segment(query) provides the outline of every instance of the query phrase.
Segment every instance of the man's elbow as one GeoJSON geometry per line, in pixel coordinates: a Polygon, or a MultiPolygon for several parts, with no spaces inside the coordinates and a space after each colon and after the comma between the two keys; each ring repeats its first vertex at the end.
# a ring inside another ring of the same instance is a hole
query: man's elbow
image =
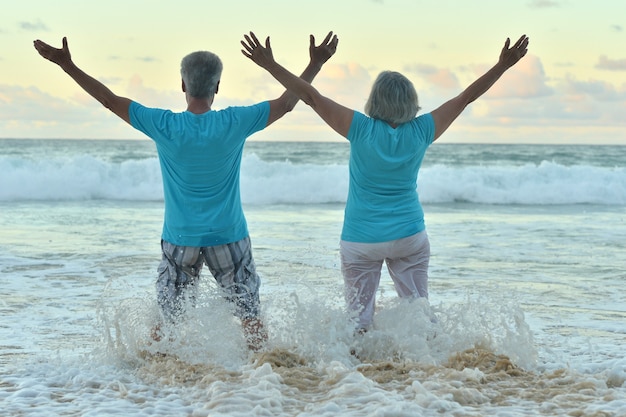
{"type": "Polygon", "coordinates": [[[117,96],[114,100],[104,98],[106,99],[99,100],[102,105],[110,111],[119,117],[126,122],[130,124],[129,107],[130,102],[126,100],[122,100],[117,96]]]}
{"type": "Polygon", "coordinates": [[[97,99],[105,108],[115,113],[115,109],[117,102],[117,100],[115,100],[115,97],[111,97],[107,95],[97,98],[97,99]]]}

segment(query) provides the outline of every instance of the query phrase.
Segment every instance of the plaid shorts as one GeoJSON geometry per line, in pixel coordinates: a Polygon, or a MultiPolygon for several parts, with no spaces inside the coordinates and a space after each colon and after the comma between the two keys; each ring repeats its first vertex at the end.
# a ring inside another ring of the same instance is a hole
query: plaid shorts
{"type": "Polygon", "coordinates": [[[158,268],[158,276],[156,284],[157,300],[166,319],[174,321],[183,313],[185,305],[189,304],[194,305],[197,295],[200,272],[205,262],[218,284],[224,291],[226,298],[235,304],[235,315],[240,318],[245,319],[258,317],[260,310],[259,292],[260,284],[260,278],[257,273],[252,255],[250,238],[247,237],[239,241],[223,245],[203,247],[178,246],[162,240],[162,260],[158,268]]]}

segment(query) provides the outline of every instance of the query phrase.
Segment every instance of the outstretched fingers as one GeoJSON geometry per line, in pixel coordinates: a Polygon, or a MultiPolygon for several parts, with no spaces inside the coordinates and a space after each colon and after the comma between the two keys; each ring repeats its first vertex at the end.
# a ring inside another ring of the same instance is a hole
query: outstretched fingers
{"type": "Polygon", "coordinates": [[[49,59],[50,53],[54,48],[50,45],[40,40],[35,40],[34,42],[34,46],[35,48],[41,56],[47,59],[49,59]]]}
{"type": "Polygon", "coordinates": [[[338,41],[337,35],[334,35],[332,30],[326,36],[319,46],[315,46],[315,39],[314,35],[310,34],[310,48],[320,48],[324,47],[334,49],[332,50],[336,49],[338,41]]]}
{"type": "Polygon", "coordinates": [[[511,48],[511,43],[510,38],[507,38],[501,52],[500,57],[500,62],[506,65],[507,69],[508,68],[514,65],[522,58],[526,55],[529,42],[529,38],[525,35],[522,35],[515,43],[511,48]]]}
{"type": "Polygon", "coordinates": [[[243,40],[240,42],[246,51],[242,50],[242,53],[249,58],[251,58],[254,51],[256,49],[260,46],[258,39],[252,31],[248,34],[244,34],[245,43],[243,40]]]}
{"type": "Polygon", "coordinates": [[[517,53],[518,59],[520,59],[526,55],[529,42],[529,38],[525,35],[522,35],[514,45],[512,49],[517,53]]]}
{"type": "MultiPolygon", "coordinates": [[[[251,30],[250,35],[251,36],[245,35],[246,39],[253,48],[254,49],[261,47],[261,43],[253,32],[251,30]]],[[[265,42],[266,48],[269,48],[269,37],[268,35],[265,42]]]]}
{"type": "Polygon", "coordinates": [[[242,54],[257,64],[262,67],[273,61],[273,57],[269,35],[265,40],[264,47],[252,30],[249,34],[244,35],[244,40],[240,41],[244,49],[241,50],[242,54]]]}
{"type": "Polygon", "coordinates": [[[514,45],[513,48],[524,48],[528,45],[529,41],[529,40],[528,36],[524,35],[522,35],[517,41],[514,45]]]}
{"type": "Polygon", "coordinates": [[[244,49],[241,50],[241,51],[245,57],[251,58],[253,50],[254,49],[247,44],[247,43],[242,40],[240,42],[244,49]]]}
{"type": "MultiPolygon", "coordinates": [[[[326,36],[324,40],[323,39],[322,44],[328,44],[331,39],[332,35],[333,37],[333,33],[331,30],[326,36]]],[[[335,37],[336,39],[336,36],[335,37]]]]}
{"type": "Polygon", "coordinates": [[[335,33],[334,35],[332,31],[330,32],[329,32],[325,39],[324,38],[323,44],[330,48],[333,52],[336,50],[338,42],[338,38],[336,34],[335,33]]]}
{"type": "Polygon", "coordinates": [[[33,44],[38,53],[44,58],[50,61],[60,65],[71,60],[70,52],[68,46],[67,38],[63,36],[62,43],[62,48],[56,48],[38,39],[33,42],[33,44]]]}
{"type": "Polygon", "coordinates": [[[527,48],[529,43],[529,39],[526,35],[522,35],[509,50],[510,41],[511,40],[507,38],[507,42],[505,43],[505,47],[507,51],[511,51],[521,55],[520,57],[525,55],[527,51],[527,48]]]}

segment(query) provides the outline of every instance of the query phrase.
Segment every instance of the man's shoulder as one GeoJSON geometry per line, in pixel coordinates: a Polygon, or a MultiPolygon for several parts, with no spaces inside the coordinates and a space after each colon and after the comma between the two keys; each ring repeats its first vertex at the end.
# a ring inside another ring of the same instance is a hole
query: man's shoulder
{"type": "Polygon", "coordinates": [[[232,105],[220,109],[214,111],[218,112],[240,112],[261,111],[265,110],[269,111],[270,105],[270,101],[264,101],[255,104],[251,104],[245,105],[246,104],[232,105]]]}
{"type": "Polygon", "coordinates": [[[249,105],[237,105],[231,106],[209,112],[219,116],[219,120],[225,122],[228,120],[238,123],[245,121],[255,124],[260,123],[264,126],[270,113],[270,103],[267,101],[249,105]]]}
{"type": "Polygon", "coordinates": [[[150,112],[162,112],[173,113],[171,110],[167,109],[160,108],[154,107],[149,107],[135,101],[131,101],[130,108],[130,110],[150,112]]]}
{"type": "Polygon", "coordinates": [[[179,112],[175,114],[172,110],[154,107],[149,107],[135,101],[131,101],[129,108],[129,114],[131,121],[131,125],[133,120],[158,119],[174,117],[183,114],[179,112]]]}

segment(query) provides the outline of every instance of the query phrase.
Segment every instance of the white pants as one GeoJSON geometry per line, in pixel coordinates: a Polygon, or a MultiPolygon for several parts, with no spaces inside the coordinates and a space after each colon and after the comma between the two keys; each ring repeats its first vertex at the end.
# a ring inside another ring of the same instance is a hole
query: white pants
{"type": "Polygon", "coordinates": [[[430,246],[426,230],[411,236],[393,241],[377,243],[361,243],[340,241],[341,268],[344,279],[346,301],[350,312],[358,312],[358,328],[366,329],[372,324],[375,308],[375,296],[379,286],[382,264],[385,260],[389,272],[399,297],[406,298],[428,297],[428,269],[430,254],[430,246]]]}

